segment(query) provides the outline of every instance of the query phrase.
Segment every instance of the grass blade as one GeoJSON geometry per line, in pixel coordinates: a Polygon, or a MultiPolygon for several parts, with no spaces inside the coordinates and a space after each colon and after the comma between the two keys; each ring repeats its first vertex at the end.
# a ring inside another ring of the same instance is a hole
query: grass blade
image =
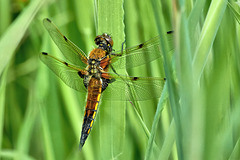
{"type": "Polygon", "coordinates": [[[162,93],[163,92],[159,102],[158,105],[157,109],[155,114],[153,123],[152,128],[148,142],[148,146],[147,147],[145,156],[145,160],[148,160],[150,158],[154,148],[153,149],[154,145],[154,140],[157,130],[158,122],[159,122],[162,111],[168,98],[167,86],[166,82],[164,86],[162,93]]]}
{"type": "Polygon", "coordinates": [[[220,24],[225,11],[227,5],[227,1],[225,0],[213,0],[211,3],[207,16],[202,29],[197,48],[196,48],[193,60],[193,68],[194,78],[195,76],[198,80],[199,79],[205,66],[208,55],[211,48],[220,24]]]}
{"type": "Polygon", "coordinates": [[[18,46],[26,31],[29,25],[33,19],[36,14],[44,3],[44,0],[34,0],[36,1],[31,1],[31,2],[25,11],[22,12],[19,16],[11,25],[2,37],[1,36],[0,43],[0,75],[3,71],[3,70],[9,62],[14,54],[14,52],[18,46]]]}
{"type": "MultiPolygon", "coordinates": [[[[114,157],[120,156],[123,151],[123,145],[125,134],[125,110],[124,103],[106,102],[101,102],[99,110],[99,117],[101,125],[100,132],[100,138],[101,158],[104,159],[114,159],[114,157]]],[[[123,4],[123,0],[118,0],[114,1],[108,0],[98,0],[96,6],[97,4],[97,31],[98,35],[103,33],[107,33],[111,35],[113,39],[114,43],[113,48],[117,50],[121,49],[121,45],[124,40],[125,35],[124,34],[124,26],[123,19],[124,15],[123,4]]]]}
{"type": "Polygon", "coordinates": [[[5,104],[5,100],[6,96],[5,98],[6,84],[6,78],[8,69],[6,69],[5,72],[4,71],[1,77],[0,75],[0,152],[1,150],[4,132],[4,118],[5,104]]]}
{"type": "Polygon", "coordinates": [[[238,5],[234,2],[235,3],[228,2],[228,6],[232,12],[235,18],[240,25],[240,15],[238,11],[237,12],[237,7],[239,10],[239,5],[238,5]]]}

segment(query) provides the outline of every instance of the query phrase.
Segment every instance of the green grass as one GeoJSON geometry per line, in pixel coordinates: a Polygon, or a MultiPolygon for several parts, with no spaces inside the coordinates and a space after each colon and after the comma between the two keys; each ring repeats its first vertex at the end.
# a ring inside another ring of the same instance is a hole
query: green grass
{"type": "Polygon", "coordinates": [[[88,159],[147,159],[198,160],[227,159],[231,160],[240,159],[240,117],[240,87],[239,12],[239,4],[232,0],[166,1],[145,1],[101,0],[81,2],[77,0],[47,1],[0,1],[0,145],[0,159],[88,159]],[[163,59],[127,71],[129,75],[140,76],[167,77],[167,82],[163,88],[162,98],[134,103],[135,108],[128,102],[102,101],[92,130],[81,152],[78,147],[86,99],[86,95],[73,90],[67,86],[52,73],[39,59],[39,54],[43,51],[60,58],[61,54],[43,26],[42,21],[46,17],[50,18],[66,36],[87,53],[93,49],[95,36],[104,32],[110,33],[114,39],[114,50],[121,50],[122,41],[126,40],[126,48],[136,45],[160,34],[162,38],[160,42],[163,59]],[[163,36],[168,30],[174,30],[174,36],[173,43],[169,43],[168,39],[163,36]],[[173,51],[169,52],[171,47],[175,47],[173,51]]]}

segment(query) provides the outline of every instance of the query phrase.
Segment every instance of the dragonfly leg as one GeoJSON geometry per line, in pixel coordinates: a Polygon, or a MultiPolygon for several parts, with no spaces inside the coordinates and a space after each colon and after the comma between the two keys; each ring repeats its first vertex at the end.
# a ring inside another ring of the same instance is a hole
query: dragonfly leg
{"type": "Polygon", "coordinates": [[[123,54],[124,46],[125,42],[126,44],[126,39],[122,44],[121,54],[123,54]]]}

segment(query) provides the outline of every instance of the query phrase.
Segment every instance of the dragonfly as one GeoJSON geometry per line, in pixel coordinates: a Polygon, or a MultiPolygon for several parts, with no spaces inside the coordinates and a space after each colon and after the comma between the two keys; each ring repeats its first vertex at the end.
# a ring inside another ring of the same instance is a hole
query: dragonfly
{"type": "MultiPolygon", "coordinates": [[[[68,86],[78,91],[87,93],[87,97],[83,122],[79,147],[81,150],[90,133],[97,113],[100,100],[121,101],[142,101],[160,97],[163,86],[166,80],[165,78],[157,77],[140,77],[124,75],[119,74],[117,71],[121,69],[128,69],[148,63],[162,57],[159,42],[160,36],[155,37],[147,41],[136,46],[119,50],[115,52],[113,49],[113,40],[111,36],[106,33],[96,36],[95,40],[94,40],[97,47],[90,52],[88,56],[78,47],[64,35],[60,31],[54,23],[49,18],[44,18],[43,23],[49,34],[64,56],[69,62],[57,58],[45,52],[40,53],[40,59],[68,86]],[[125,61],[129,58],[131,58],[130,62],[125,61]],[[131,95],[134,89],[134,97],[131,95]]],[[[171,34],[171,31],[166,34],[171,34]]]]}

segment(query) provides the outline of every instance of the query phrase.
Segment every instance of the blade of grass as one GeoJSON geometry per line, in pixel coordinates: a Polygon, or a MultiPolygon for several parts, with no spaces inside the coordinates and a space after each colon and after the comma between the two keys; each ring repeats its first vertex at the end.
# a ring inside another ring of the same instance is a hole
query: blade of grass
{"type": "Polygon", "coordinates": [[[228,1],[228,6],[232,12],[235,18],[240,25],[240,15],[236,8],[240,9],[239,8],[239,4],[238,6],[234,1],[233,3],[229,2],[228,1]]]}
{"type": "Polygon", "coordinates": [[[19,159],[30,160],[34,160],[36,159],[26,154],[21,153],[10,150],[6,150],[8,149],[4,150],[1,150],[0,153],[0,157],[4,159],[19,159]]]}
{"type": "MultiPolygon", "coordinates": [[[[100,147],[102,151],[101,156],[102,159],[111,159],[120,155],[123,151],[123,145],[125,133],[125,105],[122,103],[111,102],[109,103],[103,101],[99,109],[99,115],[101,123],[100,134],[100,147]]],[[[124,40],[125,35],[124,34],[124,26],[123,19],[124,15],[123,4],[123,0],[117,0],[113,1],[109,0],[99,0],[96,5],[97,5],[97,34],[107,33],[111,35],[113,39],[114,43],[114,49],[121,50],[121,45],[124,40]]],[[[104,97],[104,91],[103,94],[104,97]]]]}
{"type": "Polygon", "coordinates": [[[175,76],[174,74],[175,72],[172,66],[172,58],[170,54],[168,54],[169,49],[169,45],[165,36],[163,35],[167,32],[166,31],[165,21],[164,21],[162,4],[152,0],[152,3],[159,33],[162,37],[161,41],[160,39],[161,50],[163,54],[164,60],[164,69],[168,83],[168,89],[170,104],[172,112],[176,125],[176,132],[177,132],[176,136],[176,140],[178,156],[179,160],[180,160],[184,159],[183,155],[182,128],[181,124],[182,124],[180,116],[179,96],[177,92],[176,84],[175,80],[175,76]]]}
{"type": "Polygon", "coordinates": [[[166,138],[165,137],[164,142],[160,152],[159,155],[158,159],[160,160],[165,159],[169,159],[170,154],[173,149],[173,145],[175,140],[175,126],[176,128],[175,123],[173,118],[172,121],[169,127],[169,130],[168,130],[166,138]]]}
{"type": "Polygon", "coordinates": [[[50,160],[55,159],[53,144],[52,143],[50,131],[48,121],[46,114],[46,111],[43,106],[42,108],[43,105],[42,104],[40,111],[40,113],[42,125],[43,134],[44,148],[45,159],[50,160]]]}
{"type": "Polygon", "coordinates": [[[6,68],[2,75],[1,77],[0,75],[0,152],[2,148],[3,135],[4,135],[3,131],[4,132],[3,128],[4,124],[4,118],[5,104],[5,100],[6,96],[5,98],[6,84],[6,80],[8,69],[9,68],[6,68]]]}
{"type": "Polygon", "coordinates": [[[149,138],[147,147],[145,156],[145,160],[148,160],[151,156],[153,150],[154,144],[154,140],[157,130],[157,128],[160,118],[163,108],[164,107],[166,102],[167,102],[168,96],[167,88],[167,84],[165,83],[162,93],[161,97],[158,104],[156,112],[154,118],[151,131],[150,136],[149,138]]]}
{"type": "MultiPolygon", "coordinates": [[[[218,159],[221,157],[226,160],[233,148],[233,129],[229,129],[232,127],[230,119],[233,116],[228,113],[232,109],[231,105],[233,101],[230,97],[231,95],[231,82],[230,84],[231,71],[230,67],[232,63],[231,61],[233,51],[236,46],[238,46],[238,43],[236,43],[236,33],[235,26],[236,22],[231,14],[230,10],[226,10],[223,17],[213,44],[213,47],[211,51],[211,55],[208,60],[206,67],[204,70],[204,76],[207,76],[208,81],[205,84],[206,90],[204,94],[205,96],[205,124],[204,135],[205,137],[203,159],[210,159],[214,158],[218,159]],[[231,29],[228,28],[232,25],[231,29]],[[216,126],[217,130],[214,129],[216,126]]],[[[239,84],[233,87],[239,88],[239,84]]]]}
{"type": "Polygon", "coordinates": [[[29,5],[19,16],[11,25],[2,37],[1,36],[0,43],[0,74],[2,74],[3,70],[9,62],[13,56],[15,51],[24,35],[29,25],[33,19],[36,14],[39,10],[45,1],[43,0],[34,0],[36,1],[31,1],[29,5]]]}
{"type": "MultiPolygon", "coordinates": [[[[48,94],[51,83],[49,74],[46,74],[48,70],[47,69],[44,65],[44,67],[41,67],[45,64],[41,64],[39,67],[38,74],[36,82],[36,91],[38,91],[37,93],[39,109],[40,120],[41,124],[42,136],[41,140],[43,141],[43,153],[44,153],[43,157],[47,160],[57,159],[55,157],[55,152],[59,152],[56,150],[55,151],[53,146],[54,146],[53,142],[51,138],[51,134],[49,120],[47,116],[47,108],[51,107],[52,106],[47,106],[47,100],[44,98],[49,96],[48,95],[48,94]]],[[[47,45],[48,44],[50,40],[45,37],[47,37],[45,33],[45,35],[43,39],[43,46],[47,45]]],[[[53,99],[52,97],[49,98],[53,99]]]]}
{"type": "Polygon", "coordinates": [[[197,45],[193,43],[197,41],[193,41],[194,37],[196,36],[196,32],[199,27],[198,27],[200,19],[201,18],[204,7],[205,3],[206,5],[206,0],[200,0],[202,1],[197,1],[195,2],[192,10],[188,18],[188,24],[189,36],[192,41],[190,41],[191,45],[190,43],[192,53],[193,55],[195,48],[193,48],[197,45]]]}
{"type": "MultiPolygon", "coordinates": [[[[181,102],[181,125],[181,132],[180,134],[182,135],[181,140],[184,145],[183,146],[182,155],[184,155],[183,159],[188,159],[188,151],[192,149],[190,143],[193,142],[189,140],[189,136],[186,136],[192,133],[191,132],[191,128],[197,126],[202,126],[198,124],[196,126],[195,124],[196,122],[192,120],[192,118],[191,114],[196,115],[194,114],[199,114],[202,108],[203,107],[197,107],[197,108],[199,112],[193,112],[192,114],[193,100],[193,95],[195,94],[196,90],[195,91],[193,87],[192,68],[192,50],[196,48],[195,47],[194,35],[189,35],[192,34],[190,30],[192,27],[191,25],[195,26],[197,22],[193,23],[192,24],[184,11],[183,14],[180,10],[176,10],[175,14],[176,18],[175,27],[176,32],[175,37],[175,42],[176,46],[175,49],[176,67],[176,71],[179,84],[178,94],[179,94],[181,102]]],[[[191,13],[190,16],[193,14],[195,13],[191,13]]],[[[184,8],[184,6],[180,7],[184,8]]],[[[197,145],[196,148],[198,147],[197,145]]]]}
{"type": "Polygon", "coordinates": [[[1,17],[5,17],[3,18],[1,18],[0,21],[0,36],[2,35],[9,25],[10,24],[11,16],[11,3],[12,2],[8,1],[1,0],[0,3],[0,13],[1,17]]]}
{"type": "Polygon", "coordinates": [[[238,139],[236,144],[235,145],[234,149],[231,154],[228,160],[234,160],[239,159],[240,154],[239,149],[240,151],[240,139],[238,139]]]}
{"type": "Polygon", "coordinates": [[[211,3],[207,16],[202,29],[197,48],[196,48],[193,60],[193,69],[194,77],[196,77],[198,81],[200,77],[205,66],[209,52],[211,48],[217,32],[224,13],[227,5],[227,0],[213,0],[211,3]]]}
{"type": "MultiPolygon", "coordinates": [[[[33,95],[34,97],[33,91],[30,91],[29,98],[28,96],[29,103],[28,101],[27,109],[22,126],[21,127],[19,135],[18,133],[17,147],[17,151],[20,153],[27,154],[29,150],[31,139],[32,132],[34,125],[35,120],[37,116],[36,116],[38,112],[38,108],[36,108],[34,103],[33,102],[33,95]]],[[[19,159],[19,158],[20,157],[16,158],[19,159]]]]}

